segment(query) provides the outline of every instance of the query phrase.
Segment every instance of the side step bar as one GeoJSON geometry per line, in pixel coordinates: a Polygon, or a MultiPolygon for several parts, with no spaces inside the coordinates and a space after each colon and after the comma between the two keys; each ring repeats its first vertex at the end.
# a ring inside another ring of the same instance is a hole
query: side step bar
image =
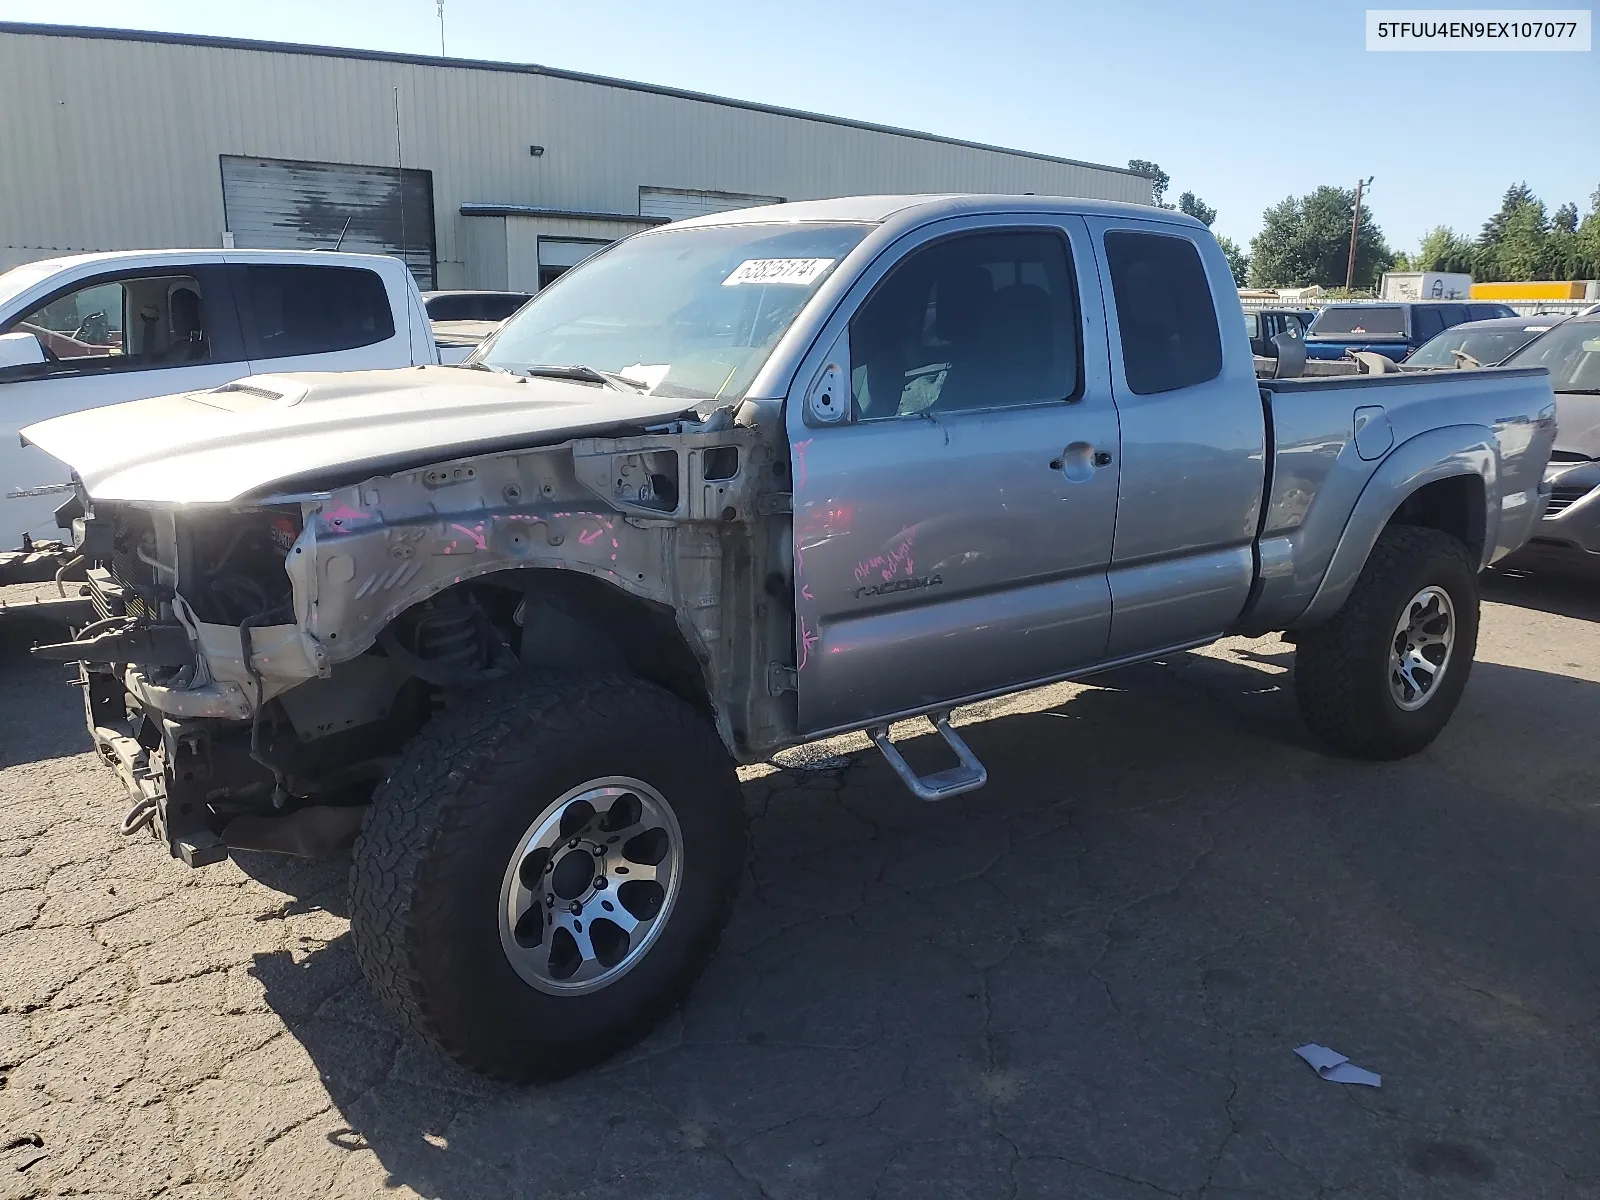
{"type": "Polygon", "coordinates": [[[935,801],[959,795],[983,787],[987,781],[987,770],[951,726],[949,710],[929,715],[935,730],[961,762],[958,766],[921,777],[912,769],[890,739],[888,725],[873,726],[868,731],[871,739],[900,779],[915,796],[924,801],[935,801]]]}

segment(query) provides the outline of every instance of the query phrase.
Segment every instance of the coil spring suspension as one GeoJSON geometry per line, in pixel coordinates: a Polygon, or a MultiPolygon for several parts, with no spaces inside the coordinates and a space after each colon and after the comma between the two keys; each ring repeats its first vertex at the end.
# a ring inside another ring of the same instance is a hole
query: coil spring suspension
{"type": "Polygon", "coordinates": [[[377,639],[385,652],[417,677],[441,687],[463,686],[504,675],[504,647],[486,612],[471,598],[452,598],[430,601],[410,618],[405,646],[392,627],[377,639]]]}
{"type": "Polygon", "coordinates": [[[488,656],[484,631],[485,619],[482,610],[475,605],[434,608],[420,613],[414,631],[415,652],[419,658],[447,669],[468,671],[484,668],[488,656]]]}

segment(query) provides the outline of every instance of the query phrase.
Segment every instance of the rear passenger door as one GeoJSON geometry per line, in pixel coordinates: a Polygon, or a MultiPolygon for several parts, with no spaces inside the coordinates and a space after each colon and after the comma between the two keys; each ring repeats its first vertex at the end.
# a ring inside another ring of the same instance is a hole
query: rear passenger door
{"type": "Polygon", "coordinates": [[[1111,619],[1107,580],[1116,507],[1117,416],[1107,377],[1105,326],[1093,253],[1080,217],[960,218],[910,234],[863,273],[802,366],[786,408],[793,463],[795,632],[800,728],[808,733],[841,728],[1067,674],[1102,660],[1111,619]]]}
{"type": "Polygon", "coordinates": [[[393,368],[411,364],[410,323],[404,317],[398,322],[384,278],[374,270],[342,265],[282,264],[243,262],[229,266],[252,372],[352,370],[393,368]]]}
{"type": "Polygon", "coordinates": [[[1254,580],[1254,549],[1265,478],[1265,419],[1248,345],[1233,314],[1239,303],[1225,259],[1211,236],[1188,227],[1127,219],[1089,218],[1108,302],[1112,381],[1121,428],[1122,463],[1115,535],[1109,573],[1113,617],[1107,658],[1117,659],[1210,639],[1226,630],[1244,608],[1254,580]]]}

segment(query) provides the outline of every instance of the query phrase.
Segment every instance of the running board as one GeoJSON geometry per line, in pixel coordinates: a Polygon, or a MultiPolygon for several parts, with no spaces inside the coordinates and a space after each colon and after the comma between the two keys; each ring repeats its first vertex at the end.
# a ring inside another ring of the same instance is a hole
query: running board
{"type": "Polygon", "coordinates": [[[924,801],[935,801],[959,795],[983,787],[987,781],[987,770],[950,725],[950,713],[946,711],[929,715],[935,730],[961,762],[959,766],[921,776],[916,774],[889,738],[889,725],[878,725],[867,730],[871,739],[900,779],[915,796],[924,801]]]}

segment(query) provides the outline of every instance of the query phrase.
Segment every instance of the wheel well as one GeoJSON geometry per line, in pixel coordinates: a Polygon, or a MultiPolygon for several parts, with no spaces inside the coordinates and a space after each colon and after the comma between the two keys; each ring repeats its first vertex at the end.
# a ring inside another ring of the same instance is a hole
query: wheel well
{"type": "Polygon", "coordinates": [[[1485,486],[1481,477],[1475,474],[1461,474],[1429,483],[1407,497],[1388,524],[1427,527],[1449,534],[1469,547],[1476,561],[1481,562],[1486,538],[1487,503],[1485,486]]]}
{"type": "Polygon", "coordinates": [[[529,667],[567,672],[620,670],[659,685],[703,712],[712,713],[712,705],[699,660],[678,627],[671,607],[636,597],[611,584],[578,571],[555,569],[528,569],[489,574],[446,590],[442,597],[465,593],[486,609],[505,644],[529,667]]]}

